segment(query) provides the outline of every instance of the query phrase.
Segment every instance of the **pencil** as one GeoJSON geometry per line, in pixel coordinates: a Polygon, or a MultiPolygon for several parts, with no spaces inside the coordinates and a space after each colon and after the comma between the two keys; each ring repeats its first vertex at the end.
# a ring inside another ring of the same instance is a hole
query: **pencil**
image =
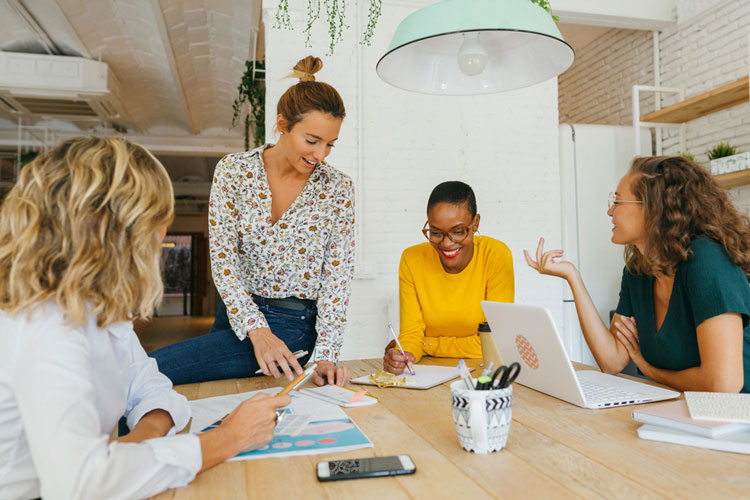
{"type": "MultiPolygon", "coordinates": [[[[391,323],[389,323],[388,326],[389,329],[396,342],[397,345],[402,355],[406,358],[406,354],[403,349],[395,332],[393,328],[391,323]]],[[[406,360],[406,365],[410,374],[414,377],[415,373],[408,360],[407,358],[406,360]]]]}
{"type": "Polygon", "coordinates": [[[307,368],[303,373],[299,375],[286,386],[278,395],[285,395],[303,384],[312,376],[317,365],[315,362],[314,364],[307,368]]]}

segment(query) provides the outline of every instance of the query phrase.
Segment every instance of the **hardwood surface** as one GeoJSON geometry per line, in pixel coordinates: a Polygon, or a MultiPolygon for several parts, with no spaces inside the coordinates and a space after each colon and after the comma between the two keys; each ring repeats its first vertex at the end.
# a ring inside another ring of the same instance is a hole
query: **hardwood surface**
{"type": "Polygon", "coordinates": [[[668,123],[684,123],[697,118],[737,105],[747,102],[750,98],[749,76],[685,100],[641,116],[640,121],[645,122],[668,123]]]}
{"type": "Polygon", "coordinates": [[[746,185],[750,183],[750,170],[742,170],[738,171],[713,176],[716,181],[722,188],[727,189],[734,187],[746,185]]]}
{"type": "Polygon", "coordinates": [[[134,328],[136,334],[147,353],[170,344],[202,335],[208,333],[214,321],[214,316],[166,316],[153,318],[149,321],[135,321],[134,328]]]}
{"type": "MultiPolygon", "coordinates": [[[[630,499],[677,498],[682,499],[747,498],[750,493],[750,456],[642,440],[635,434],[639,424],[630,417],[631,410],[648,405],[619,407],[599,410],[583,409],[519,385],[514,385],[513,420],[506,448],[497,454],[477,455],[464,451],[458,443],[452,418],[448,383],[429,390],[383,389],[367,385],[368,393],[380,399],[374,406],[345,409],[374,444],[374,448],[329,454],[224,463],[200,475],[189,486],[167,491],[154,499],[261,499],[284,498],[307,499],[444,499],[475,500],[495,498],[617,498],[630,499]],[[316,480],[315,465],[318,461],[373,456],[405,454],[411,455],[417,467],[415,475],[321,483],[316,480]]],[[[285,384],[268,377],[238,379],[180,386],[175,388],[190,399],[249,391],[285,384]]],[[[382,360],[345,361],[355,377],[367,374],[382,367],[382,360]]],[[[428,364],[454,365],[456,360],[430,358],[428,364]]],[[[469,366],[479,366],[479,360],[472,360],[469,366]]]]}

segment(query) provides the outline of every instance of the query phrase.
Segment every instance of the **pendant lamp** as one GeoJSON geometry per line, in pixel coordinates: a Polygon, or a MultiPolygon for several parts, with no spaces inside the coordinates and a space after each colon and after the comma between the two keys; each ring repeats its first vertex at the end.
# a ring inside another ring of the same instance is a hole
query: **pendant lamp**
{"type": "Polygon", "coordinates": [[[466,95],[494,93],[531,86],[559,75],[574,62],[574,50],[563,39],[550,14],[528,0],[444,0],[414,12],[401,22],[386,53],[377,63],[376,70],[381,79],[398,88],[419,93],[445,95],[466,95]]]}

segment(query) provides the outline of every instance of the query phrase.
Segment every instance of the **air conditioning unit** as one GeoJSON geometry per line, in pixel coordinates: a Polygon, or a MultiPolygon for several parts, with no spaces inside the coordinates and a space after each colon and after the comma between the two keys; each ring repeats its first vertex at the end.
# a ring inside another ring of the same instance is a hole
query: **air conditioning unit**
{"type": "Polygon", "coordinates": [[[119,96],[120,92],[119,84],[106,63],[79,57],[45,55],[25,53],[0,52],[0,110],[11,117],[18,116],[52,117],[73,120],[127,121],[119,96]]]}

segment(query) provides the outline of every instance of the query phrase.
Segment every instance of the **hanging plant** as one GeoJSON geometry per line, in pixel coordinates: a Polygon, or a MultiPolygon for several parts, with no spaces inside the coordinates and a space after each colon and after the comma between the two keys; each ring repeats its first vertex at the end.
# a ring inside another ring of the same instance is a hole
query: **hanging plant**
{"type": "Polygon", "coordinates": [[[250,111],[244,118],[244,130],[245,150],[250,150],[250,128],[253,132],[253,147],[257,147],[263,144],[265,140],[265,79],[258,76],[259,69],[265,75],[265,61],[255,61],[255,76],[253,70],[253,61],[245,61],[246,68],[238,88],[238,95],[233,104],[233,110],[232,129],[238,124],[245,103],[249,104],[250,111]]]}
{"type": "MultiPolygon", "coordinates": [[[[549,13],[551,12],[551,7],[548,0],[528,0],[532,3],[537,5],[542,8],[549,13]]],[[[559,22],[559,16],[553,15],[552,16],[552,17],[555,22],[559,22]]]]}
{"type": "MultiPolygon", "coordinates": [[[[324,2],[330,40],[328,56],[333,54],[335,45],[343,40],[343,31],[350,27],[345,23],[346,5],[346,0],[307,0],[307,21],[305,31],[305,47],[312,47],[311,34],[314,23],[320,18],[321,2],[324,2]]],[[[368,23],[365,28],[362,39],[360,43],[369,46],[376,26],[382,11],[382,0],[369,0],[368,23]]],[[[292,29],[291,20],[288,9],[288,0],[279,0],[275,18],[274,29],[292,29]]]]}

